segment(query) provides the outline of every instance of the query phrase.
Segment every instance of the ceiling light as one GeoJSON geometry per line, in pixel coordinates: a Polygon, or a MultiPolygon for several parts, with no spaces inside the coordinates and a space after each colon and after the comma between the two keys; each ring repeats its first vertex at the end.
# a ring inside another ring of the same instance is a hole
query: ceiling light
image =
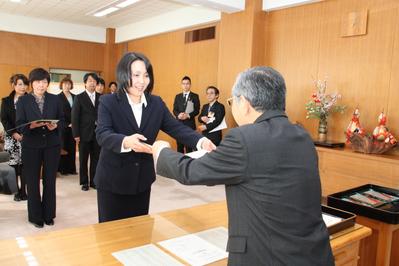
{"type": "Polygon", "coordinates": [[[113,7],[109,7],[109,8],[102,10],[94,14],[94,16],[98,17],[102,17],[107,15],[118,10],[119,10],[119,8],[113,7]]]}
{"type": "Polygon", "coordinates": [[[141,0],[126,0],[116,5],[117,7],[122,8],[126,7],[135,3],[139,2],[141,0]]]}
{"type": "Polygon", "coordinates": [[[11,2],[17,3],[21,2],[21,0],[8,0],[11,2]]]}

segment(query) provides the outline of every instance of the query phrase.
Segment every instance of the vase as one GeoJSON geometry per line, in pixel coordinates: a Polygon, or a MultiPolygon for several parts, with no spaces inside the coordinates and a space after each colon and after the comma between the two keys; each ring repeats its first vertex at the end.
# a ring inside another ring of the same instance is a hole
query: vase
{"type": "Polygon", "coordinates": [[[323,142],[325,142],[327,139],[327,119],[321,119],[319,120],[318,135],[318,141],[323,142]]]}

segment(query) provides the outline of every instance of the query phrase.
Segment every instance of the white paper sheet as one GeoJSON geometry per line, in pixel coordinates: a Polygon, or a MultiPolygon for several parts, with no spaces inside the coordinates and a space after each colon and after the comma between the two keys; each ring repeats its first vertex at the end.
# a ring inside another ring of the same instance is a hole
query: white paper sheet
{"type": "Polygon", "coordinates": [[[158,244],[169,251],[185,261],[191,265],[198,266],[209,264],[222,259],[227,258],[228,254],[225,250],[213,244],[208,241],[203,239],[205,234],[207,240],[212,239],[211,241],[215,243],[219,243],[218,245],[224,246],[227,244],[220,244],[222,239],[221,235],[223,235],[222,230],[216,230],[206,230],[209,232],[200,232],[196,234],[191,234],[159,242],[158,244]],[[201,234],[201,237],[197,236],[201,234]]]}
{"type": "Polygon", "coordinates": [[[323,212],[322,217],[327,227],[331,226],[338,223],[342,221],[342,218],[341,218],[327,214],[324,213],[323,212]]]}
{"type": "Polygon", "coordinates": [[[175,266],[185,266],[179,262],[175,259],[154,245],[152,244],[142,246],[138,247],[119,251],[112,254],[116,259],[124,265],[131,266],[149,266],[147,265],[156,266],[162,266],[166,265],[175,266]]]}
{"type": "Polygon", "coordinates": [[[222,122],[215,128],[212,130],[208,132],[211,133],[224,129],[228,128],[227,127],[227,125],[225,119],[225,118],[223,118],[222,122]]]}
{"type": "Polygon", "coordinates": [[[228,230],[224,227],[218,227],[214,228],[196,233],[194,234],[205,240],[218,247],[223,250],[226,250],[228,238],[228,230]]]}
{"type": "Polygon", "coordinates": [[[199,151],[189,152],[191,153],[186,153],[185,155],[190,157],[194,159],[200,158],[201,157],[207,153],[207,151],[205,150],[197,150],[199,151]]]}

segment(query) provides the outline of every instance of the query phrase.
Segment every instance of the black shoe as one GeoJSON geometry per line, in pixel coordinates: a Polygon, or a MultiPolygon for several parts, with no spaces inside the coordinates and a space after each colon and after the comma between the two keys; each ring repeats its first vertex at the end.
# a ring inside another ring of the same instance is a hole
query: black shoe
{"type": "Polygon", "coordinates": [[[70,174],[68,173],[63,171],[62,170],[61,175],[66,176],[70,174]]]}
{"type": "Polygon", "coordinates": [[[84,191],[88,191],[89,190],[89,186],[87,185],[82,185],[81,190],[84,191]]]}
{"type": "Polygon", "coordinates": [[[43,228],[44,225],[43,222],[38,222],[28,221],[35,226],[37,228],[43,228]]]}
{"type": "Polygon", "coordinates": [[[72,172],[69,174],[75,175],[79,174],[75,171],[73,172],[72,172]]]}
{"type": "Polygon", "coordinates": [[[49,226],[53,226],[54,225],[54,221],[55,220],[51,219],[47,221],[45,219],[44,223],[49,226]]]}
{"type": "Polygon", "coordinates": [[[90,187],[94,189],[96,189],[96,188],[95,184],[90,184],[90,187]]]}
{"type": "Polygon", "coordinates": [[[21,194],[20,196],[20,200],[23,201],[27,200],[27,198],[28,198],[26,194],[21,194]]]}
{"type": "Polygon", "coordinates": [[[15,194],[14,197],[14,201],[18,201],[17,202],[21,201],[21,197],[19,192],[15,194]]]}

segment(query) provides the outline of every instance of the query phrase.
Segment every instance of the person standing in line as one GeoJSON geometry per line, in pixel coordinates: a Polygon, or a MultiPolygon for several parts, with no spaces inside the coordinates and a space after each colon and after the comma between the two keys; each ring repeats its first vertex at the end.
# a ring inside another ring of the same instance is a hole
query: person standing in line
{"type": "Polygon", "coordinates": [[[30,71],[29,78],[32,89],[32,93],[22,96],[18,101],[16,111],[16,124],[23,135],[22,144],[22,159],[24,166],[22,170],[22,175],[25,179],[27,183],[28,197],[28,221],[38,228],[42,228],[44,223],[50,226],[54,225],[54,219],[56,216],[56,174],[58,167],[60,155],[61,139],[61,129],[64,125],[64,115],[60,101],[58,96],[46,92],[50,81],[50,75],[44,68],[37,68],[30,71]],[[42,197],[40,191],[40,179],[42,179],[43,189],[42,197]]]}
{"type": "Polygon", "coordinates": [[[189,146],[211,150],[216,148],[210,141],[193,130],[178,122],[170,112],[161,98],[151,94],[154,84],[153,68],[147,57],[139,53],[129,52],[124,55],[118,64],[117,71],[118,91],[113,94],[108,94],[101,97],[98,115],[98,126],[96,130],[97,139],[102,148],[96,174],[97,197],[99,222],[104,222],[131,217],[148,214],[150,199],[151,187],[156,178],[154,168],[150,145],[155,141],[160,130],[165,132],[174,138],[189,146]]]}
{"type": "Polygon", "coordinates": [[[115,93],[117,90],[117,83],[113,81],[109,83],[109,90],[111,94],[115,93]]]}
{"type": "Polygon", "coordinates": [[[74,139],[72,134],[71,113],[75,95],[70,92],[73,88],[73,82],[70,78],[66,77],[60,83],[60,89],[63,91],[58,95],[60,99],[64,113],[65,119],[64,127],[62,130],[62,145],[61,156],[59,166],[59,171],[62,175],[77,174],[76,169],[76,143],[74,139]]]}
{"type": "Polygon", "coordinates": [[[104,79],[100,77],[98,77],[98,82],[96,86],[96,89],[95,89],[97,93],[99,93],[101,95],[104,93],[105,83],[104,79]]]}
{"type": "Polygon", "coordinates": [[[218,102],[219,94],[219,90],[213,86],[209,86],[206,90],[206,94],[208,103],[203,106],[200,114],[198,117],[198,119],[201,124],[197,129],[202,132],[202,134],[213,142],[217,146],[219,145],[222,139],[222,129],[214,132],[209,132],[211,131],[220,125],[223,120],[225,116],[225,109],[224,105],[218,102]]]}
{"type": "Polygon", "coordinates": [[[100,147],[97,142],[95,134],[95,130],[97,126],[97,117],[100,94],[95,92],[98,79],[97,73],[86,73],[83,79],[85,86],[85,91],[75,97],[75,101],[72,108],[72,132],[75,140],[79,146],[79,162],[80,166],[79,171],[81,189],[84,191],[88,191],[90,187],[95,188],[95,183],[94,181],[97,164],[100,151],[100,147]],[[88,161],[90,157],[90,167],[88,172],[88,161]]]}
{"type": "Polygon", "coordinates": [[[228,239],[227,246],[229,266],[238,265],[288,265],[303,266],[314,265],[333,266],[334,262],[327,229],[322,217],[321,204],[321,188],[316,149],[309,134],[300,126],[290,123],[285,112],[285,99],[286,91],[285,82],[281,74],[269,67],[254,67],[239,74],[232,90],[232,97],[229,101],[232,105],[232,114],[239,127],[229,130],[217,149],[196,160],[172,150],[168,142],[160,141],[155,142],[152,147],[157,174],[174,179],[185,185],[210,185],[225,184],[228,210],[228,239]]]}
{"type": "MultiPolygon", "coordinates": [[[[183,92],[175,96],[173,107],[173,112],[175,116],[180,122],[194,130],[196,129],[195,118],[199,113],[200,107],[200,102],[198,94],[191,91],[191,80],[189,76],[184,76],[181,81],[181,85],[183,92]]],[[[193,149],[177,141],[177,151],[182,153],[186,152],[187,153],[192,151],[193,149]]]]}
{"type": "Polygon", "coordinates": [[[15,74],[10,79],[10,83],[13,90],[10,95],[2,99],[1,108],[1,121],[6,132],[5,137],[4,150],[8,152],[10,156],[9,165],[15,169],[16,180],[18,191],[14,196],[14,201],[27,200],[26,185],[26,181],[22,174],[22,165],[21,150],[22,152],[21,143],[23,137],[16,128],[16,105],[21,96],[25,95],[29,84],[28,78],[22,74],[15,74]]]}

